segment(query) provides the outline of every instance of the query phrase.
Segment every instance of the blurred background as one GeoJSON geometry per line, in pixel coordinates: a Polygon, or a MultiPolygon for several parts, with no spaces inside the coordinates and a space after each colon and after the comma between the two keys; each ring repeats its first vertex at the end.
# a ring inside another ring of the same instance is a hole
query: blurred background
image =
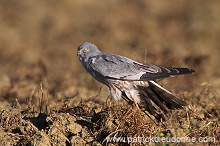
{"type": "MultiPolygon", "coordinates": [[[[41,90],[52,104],[62,99],[71,98],[87,99],[97,93],[101,84],[90,77],[82,67],[76,55],[76,48],[81,44],[85,42],[90,42],[96,44],[100,50],[106,53],[123,55],[138,61],[143,62],[151,63],[163,66],[187,67],[193,69],[197,72],[193,75],[180,76],[160,81],[161,84],[176,94],[182,94],[194,92],[203,88],[200,87],[207,83],[211,85],[213,89],[219,93],[220,81],[220,68],[219,64],[220,44],[220,3],[218,0],[208,1],[204,0],[196,1],[181,0],[177,2],[176,0],[165,1],[139,0],[135,1],[129,0],[113,1],[89,0],[58,0],[36,1],[18,0],[0,1],[0,99],[2,104],[0,108],[10,105],[17,99],[22,103],[28,100],[37,101],[41,90]]],[[[105,100],[108,94],[106,88],[104,88],[98,98],[105,100]]]]}

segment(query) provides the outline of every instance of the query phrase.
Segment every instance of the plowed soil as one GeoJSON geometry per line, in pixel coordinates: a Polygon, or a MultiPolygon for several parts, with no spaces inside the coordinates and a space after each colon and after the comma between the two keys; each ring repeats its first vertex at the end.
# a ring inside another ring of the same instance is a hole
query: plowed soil
{"type": "Polygon", "coordinates": [[[216,0],[212,1],[173,1],[152,1],[148,0],[130,1],[97,1],[93,0],[87,1],[66,0],[62,1],[39,1],[12,0],[0,2],[0,135],[0,145],[101,145],[206,145],[219,145],[220,141],[220,62],[220,45],[219,41],[220,35],[220,2],[216,0]],[[108,95],[108,89],[100,83],[94,80],[82,67],[76,55],[76,47],[85,42],[95,43],[104,53],[122,55],[144,63],[150,63],[162,66],[187,67],[196,70],[195,74],[174,77],[156,81],[161,85],[189,103],[184,109],[172,110],[166,115],[166,121],[158,122],[147,114],[138,112],[134,105],[130,105],[122,100],[115,102],[108,95]],[[176,141],[168,142],[157,141],[151,142],[145,140],[150,137],[169,138],[185,137],[196,138],[196,142],[189,141],[185,142],[176,141]]]}

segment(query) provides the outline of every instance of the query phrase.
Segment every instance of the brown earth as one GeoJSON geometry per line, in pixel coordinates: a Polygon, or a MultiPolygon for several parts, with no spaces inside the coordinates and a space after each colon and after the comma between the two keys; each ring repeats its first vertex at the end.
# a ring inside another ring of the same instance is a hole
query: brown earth
{"type": "Polygon", "coordinates": [[[204,0],[198,1],[156,1],[145,0],[131,1],[77,1],[73,0],[55,1],[38,1],[12,0],[0,2],[0,120],[0,145],[147,145],[160,145],[164,144],[175,145],[220,145],[220,139],[220,89],[220,69],[219,64],[220,45],[219,41],[220,35],[220,4],[218,0],[208,1],[204,0]],[[167,115],[167,121],[158,123],[143,113],[139,115],[134,106],[123,101],[115,102],[108,97],[108,89],[90,77],[82,67],[76,56],[76,50],[77,46],[87,41],[96,44],[103,52],[108,53],[123,55],[138,61],[151,63],[163,66],[187,67],[196,70],[195,74],[176,77],[157,81],[163,86],[190,104],[183,109],[170,111],[167,115]],[[169,143],[135,142],[135,137],[157,137],[163,138],[174,137],[214,137],[215,141],[210,142],[206,141],[202,143],[197,142],[179,143],[175,142],[169,143]],[[133,138],[133,142],[109,142],[109,137],[118,137],[133,138]]]}

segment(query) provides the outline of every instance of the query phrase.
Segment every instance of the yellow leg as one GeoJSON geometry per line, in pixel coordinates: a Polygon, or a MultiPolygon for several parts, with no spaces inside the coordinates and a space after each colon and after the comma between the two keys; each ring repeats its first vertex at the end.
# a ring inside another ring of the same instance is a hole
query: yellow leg
{"type": "Polygon", "coordinates": [[[131,96],[133,99],[133,101],[137,109],[138,113],[139,116],[141,114],[143,110],[146,110],[142,108],[143,109],[140,109],[138,103],[136,99],[140,98],[138,97],[139,95],[138,96],[139,92],[138,94],[134,89],[134,91],[130,91],[131,96]]]}
{"type": "Polygon", "coordinates": [[[107,107],[110,108],[112,107],[112,102],[111,101],[112,99],[110,95],[109,95],[106,100],[107,107]],[[109,102],[108,104],[108,100],[110,100],[109,102]]]}
{"type": "Polygon", "coordinates": [[[138,116],[139,115],[142,113],[143,109],[140,109],[138,104],[136,100],[134,98],[133,100],[138,112],[138,116]]]}

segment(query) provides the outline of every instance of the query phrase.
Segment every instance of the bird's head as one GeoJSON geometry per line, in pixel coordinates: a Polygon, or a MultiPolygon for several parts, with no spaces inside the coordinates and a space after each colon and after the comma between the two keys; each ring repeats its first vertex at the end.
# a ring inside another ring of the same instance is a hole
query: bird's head
{"type": "Polygon", "coordinates": [[[91,43],[87,42],[82,44],[77,48],[77,56],[78,56],[80,61],[83,62],[81,61],[87,62],[87,60],[91,57],[101,54],[101,52],[97,47],[97,46],[91,43]]]}

